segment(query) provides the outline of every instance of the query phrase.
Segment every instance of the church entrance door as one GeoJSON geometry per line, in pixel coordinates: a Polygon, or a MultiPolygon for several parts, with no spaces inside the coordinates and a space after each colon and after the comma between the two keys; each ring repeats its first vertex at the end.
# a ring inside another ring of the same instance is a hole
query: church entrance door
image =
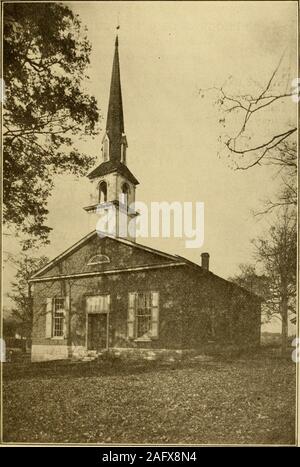
{"type": "Polygon", "coordinates": [[[95,350],[99,351],[104,350],[108,348],[108,313],[88,313],[88,333],[87,346],[88,350],[95,350]]]}

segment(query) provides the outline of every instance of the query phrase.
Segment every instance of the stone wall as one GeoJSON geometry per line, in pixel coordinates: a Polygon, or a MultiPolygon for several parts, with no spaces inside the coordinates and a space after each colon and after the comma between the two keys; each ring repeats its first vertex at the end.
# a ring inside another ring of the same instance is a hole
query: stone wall
{"type": "Polygon", "coordinates": [[[109,318],[109,346],[121,348],[127,347],[140,348],[168,348],[179,349],[183,346],[181,342],[182,328],[182,316],[183,312],[182,303],[183,296],[180,288],[181,276],[175,269],[160,269],[143,272],[135,272],[116,274],[104,276],[72,280],[70,285],[65,281],[53,281],[36,283],[34,287],[34,309],[33,344],[40,344],[53,345],[58,341],[60,346],[65,340],[45,339],[46,314],[45,314],[47,298],[55,298],[65,293],[71,296],[72,311],[70,319],[70,334],[68,338],[68,345],[78,346],[86,346],[86,296],[100,294],[111,294],[111,308],[109,318]],[[159,337],[148,342],[140,342],[127,338],[128,292],[145,291],[158,291],[160,304],[159,315],[159,337]]]}
{"type": "Polygon", "coordinates": [[[34,362],[40,361],[57,360],[63,360],[69,357],[68,345],[57,345],[44,343],[40,345],[36,344],[33,344],[31,350],[31,361],[34,362]]]}
{"type": "MultiPolygon", "coordinates": [[[[260,305],[258,300],[248,293],[213,274],[191,265],[139,271],[112,273],[94,277],[58,280],[51,280],[34,284],[33,297],[33,310],[34,314],[32,340],[35,357],[49,354],[49,358],[58,355],[67,355],[66,351],[69,347],[69,355],[84,356],[87,342],[86,329],[87,325],[86,300],[88,295],[110,294],[111,300],[109,319],[109,349],[130,349],[129,354],[135,350],[137,354],[150,351],[169,349],[176,351],[206,348],[207,344],[224,345],[233,345],[243,347],[259,345],[260,333],[260,305]],[[146,291],[159,291],[159,332],[158,337],[147,342],[143,342],[128,338],[127,325],[129,292],[143,292],[146,291]],[[66,316],[68,332],[65,339],[45,338],[47,298],[70,296],[71,314],[66,316]],[[40,346],[45,346],[43,352],[40,346]]],[[[97,236],[91,243],[87,244],[46,273],[54,275],[58,273],[82,272],[92,252],[100,252],[111,257],[111,264],[101,265],[104,269],[108,267],[156,264],[168,261],[154,254],[133,248],[109,239],[102,239],[100,249],[97,236]]]]}

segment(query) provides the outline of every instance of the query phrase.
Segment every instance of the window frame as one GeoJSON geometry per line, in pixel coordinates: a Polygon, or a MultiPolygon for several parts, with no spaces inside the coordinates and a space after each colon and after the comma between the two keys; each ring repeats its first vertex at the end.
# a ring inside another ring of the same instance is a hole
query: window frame
{"type": "Polygon", "coordinates": [[[141,291],[129,292],[128,297],[128,309],[127,330],[127,334],[128,338],[137,342],[147,342],[158,339],[159,335],[159,292],[155,290],[145,291],[141,291]],[[140,336],[138,336],[139,320],[144,317],[148,317],[150,325],[150,329],[140,336]],[[150,306],[143,307],[150,312],[144,314],[138,311],[144,309],[138,306],[138,295],[144,295],[143,301],[147,302],[147,298],[145,298],[147,294],[150,296],[150,306]],[[153,299],[155,293],[156,296],[157,304],[153,304],[153,299]],[[134,306],[130,305],[132,300],[131,295],[134,296],[134,306]],[[129,325],[132,330],[132,336],[129,335],[129,325]],[[155,334],[153,336],[154,325],[156,329],[155,334]],[[156,311],[156,319],[154,319],[154,311],[156,311]]]}
{"type": "Polygon", "coordinates": [[[66,315],[66,297],[55,297],[53,298],[52,307],[52,316],[51,331],[52,339],[65,339],[65,327],[66,321],[65,323],[66,315]],[[59,326],[61,329],[61,334],[57,335],[55,332],[57,320],[59,320],[59,326]],[[63,301],[63,308],[60,308],[56,309],[56,301],[59,300],[63,301]],[[62,310],[59,314],[59,316],[56,316],[57,310],[62,310]]]}
{"type": "Polygon", "coordinates": [[[127,182],[123,182],[121,188],[121,200],[122,204],[128,208],[129,202],[129,196],[131,192],[131,190],[129,185],[127,182]]]}
{"type": "Polygon", "coordinates": [[[152,305],[151,307],[152,297],[151,292],[147,293],[148,292],[137,292],[137,305],[135,308],[135,315],[134,332],[136,340],[146,340],[151,339],[152,325],[152,305]],[[139,335],[139,326],[145,324],[146,321],[149,329],[143,333],[144,334],[139,335]],[[140,297],[144,303],[145,301],[145,306],[139,306],[140,297]],[[147,300],[148,302],[150,298],[150,303],[151,304],[147,305],[147,300]],[[148,336],[149,332],[151,334],[148,336]]]}
{"type": "Polygon", "coordinates": [[[87,266],[93,266],[99,264],[105,264],[110,263],[110,258],[106,255],[99,253],[97,254],[92,256],[88,261],[87,266]],[[100,261],[97,261],[93,262],[93,259],[97,257],[101,257],[104,259],[100,261]]]}
{"type": "Polygon", "coordinates": [[[106,181],[105,180],[101,180],[98,184],[98,204],[105,203],[107,202],[108,190],[108,186],[106,181]]]}

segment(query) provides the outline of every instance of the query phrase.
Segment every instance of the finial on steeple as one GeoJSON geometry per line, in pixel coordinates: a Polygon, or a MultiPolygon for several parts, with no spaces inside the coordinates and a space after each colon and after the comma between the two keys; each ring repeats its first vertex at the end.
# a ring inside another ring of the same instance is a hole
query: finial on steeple
{"type": "Polygon", "coordinates": [[[117,23],[116,30],[118,31],[120,28],[120,12],[118,11],[117,19],[117,23]]]}
{"type": "Polygon", "coordinates": [[[115,43],[115,46],[118,47],[118,30],[120,29],[119,18],[119,12],[118,15],[118,19],[116,28],[117,32],[115,43]]]}

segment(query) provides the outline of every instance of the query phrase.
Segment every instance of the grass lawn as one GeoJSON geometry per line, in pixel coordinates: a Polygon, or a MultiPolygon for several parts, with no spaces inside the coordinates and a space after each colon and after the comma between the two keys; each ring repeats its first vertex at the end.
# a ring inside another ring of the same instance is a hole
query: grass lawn
{"type": "Polygon", "coordinates": [[[111,363],[49,364],[28,364],[21,367],[15,364],[6,364],[4,370],[3,412],[4,442],[69,442],[169,444],[173,443],[186,444],[222,443],[294,444],[295,418],[295,364],[290,360],[259,356],[245,357],[229,361],[193,362],[165,366],[156,363],[130,364],[111,363]]]}

